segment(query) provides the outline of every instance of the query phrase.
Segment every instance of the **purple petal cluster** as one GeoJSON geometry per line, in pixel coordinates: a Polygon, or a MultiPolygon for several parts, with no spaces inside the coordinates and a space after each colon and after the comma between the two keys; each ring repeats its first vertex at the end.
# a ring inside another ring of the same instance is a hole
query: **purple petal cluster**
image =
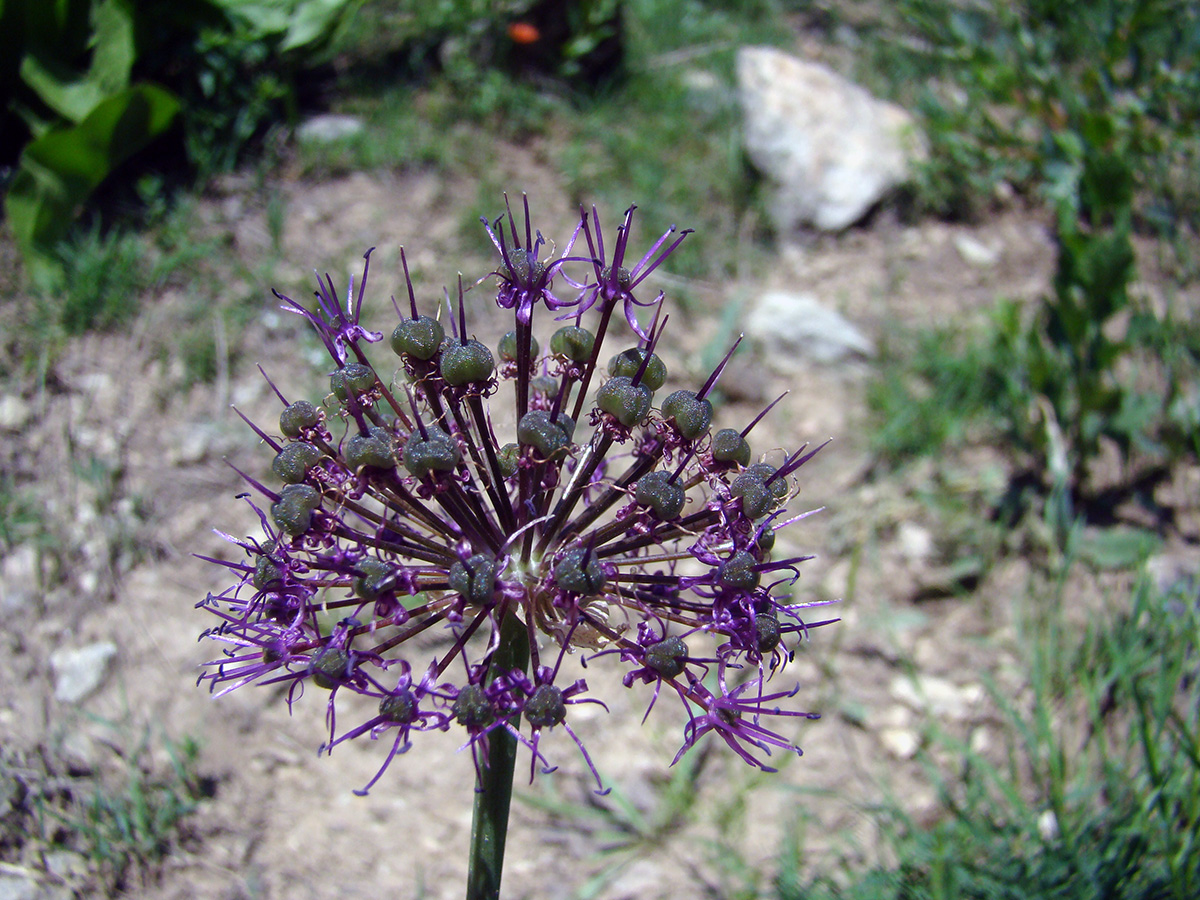
{"type": "Polygon", "coordinates": [[[490,347],[468,334],[469,293],[459,284],[456,303],[422,313],[404,262],[409,312],[401,312],[390,342],[398,360],[371,362],[365,349],[383,337],[359,326],[367,274],[341,307],[328,276],[319,286],[316,309],[282,298],[313,325],[335,364],[325,398],[289,398],[272,383],[282,407],[277,427],[250,426],[275,455],[269,484],[243,474],[263,533],[230,541],[242,551],[235,560],[214,560],[233,575],[233,584],[199,604],[219,619],[204,635],[222,646],[199,679],[218,695],[249,683],[284,685],[289,705],[308,689],[327,693],[328,750],[356,737],[378,740],[390,748],[368,790],[420,732],[458,730],[478,762],[490,736],[503,729],[529,748],[532,770],[552,770],[542,738],[559,729],[573,740],[594,775],[596,770],[569,722],[572,706],[595,702],[586,680],[560,677],[564,655],[577,653],[622,667],[624,687],[646,691],[647,716],[663,694],[685,711],[684,743],[676,757],[713,732],[747,762],[763,769],[772,750],[801,752],[782,732],[793,717],[814,717],[778,706],[798,691],[766,689],[818,621],[803,618],[818,602],[796,602],[791,595],[802,557],[775,558],[775,532],[807,516],[786,513],[798,469],[818,451],[802,448],[771,463],[753,452],[748,439],[762,413],[742,429],[713,429],[711,394],[730,355],[697,390],[662,391],[669,375],[656,350],[667,327],[660,294],[646,302],[634,292],[687,235],[667,231],[631,269],[624,266],[634,209],[627,210],[607,258],[598,214],[583,212],[573,237],[556,259],[530,224],[528,202],[521,231],[509,211],[486,228],[498,252],[496,304],[514,313],[514,329],[490,347]],[[377,714],[342,727],[336,701],[348,692],[375,700],[377,714]],[[515,633],[527,648],[528,665],[513,664],[501,647],[515,633]],[[414,638],[435,629],[445,638],[438,652],[417,650],[414,638]],[[615,351],[601,347],[623,317],[632,333],[615,351]],[[538,307],[569,312],[545,321],[541,342],[533,332],[538,307]],[[638,322],[637,309],[655,309],[646,327],[638,322]],[[581,234],[588,255],[570,256],[581,234]]]}

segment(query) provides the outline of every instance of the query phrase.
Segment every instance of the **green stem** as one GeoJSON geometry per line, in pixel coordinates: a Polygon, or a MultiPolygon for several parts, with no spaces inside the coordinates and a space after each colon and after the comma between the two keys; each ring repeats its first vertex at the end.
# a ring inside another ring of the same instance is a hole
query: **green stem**
{"type": "MultiPolygon", "coordinates": [[[[498,900],[505,847],[518,741],[502,726],[489,734],[481,768],[477,776],[467,888],[467,900],[498,900]]],[[[490,665],[489,678],[499,672],[526,669],[529,655],[529,640],[526,626],[510,611],[504,618],[501,628],[500,641],[490,665]]],[[[509,722],[515,727],[519,727],[519,716],[509,722]]]]}

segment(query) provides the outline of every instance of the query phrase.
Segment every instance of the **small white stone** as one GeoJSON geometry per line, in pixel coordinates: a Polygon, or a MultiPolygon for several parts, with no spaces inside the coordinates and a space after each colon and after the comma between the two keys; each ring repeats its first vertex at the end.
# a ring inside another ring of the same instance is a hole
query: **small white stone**
{"type": "Polygon", "coordinates": [[[923,711],[942,719],[962,720],[967,718],[970,710],[982,700],[985,693],[981,685],[975,684],[960,687],[946,679],[937,676],[925,675],[914,680],[904,676],[899,676],[893,680],[889,688],[891,695],[897,700],[917,711],[923,711]]]}
{"type": "Polygon", "coordinates": [[[303,143],[329,143],[355,136],[363,132],[365,127],[363,121],[355,116],[339,114],[322,114],[311,117],[301,124],[295,131],[297,140],[303,143]]]}
{"type": "Polygon", "coordinates": [[[56,651],[50,656],[50,662],[55,678],[55,697],[59,702],[74,703],[84,699],[98,688],[106,675],[109,664],[117,653],[117,646],[110,641],[101,641],[76,649],[64,649],[56,651]]]}
{"type": "Polygon", "coordinates": [[[1039,816],[1037,822],[1037,830],[1043,841],[1049,842],[1054,840],[1059,836],[1060,832],[1056,816],[1053,810],[1044,810],[1039,816]]]}
{"type": "Polygon", "coordinates": [[[19,431],[32,419],[33,413],[31,405],[19,396],[11,395],[0,396],[0,431],[19,431]]]}
{"type": "Polygon", "coordinates": [[[909,521],[902,521],[897,529],[896,539],[900,554],[907,561],[917,563],[928,560],[932,556],[934,549],[934,539],[932,533],[925,527],[909,521]]]}
{"type": "Polygon", "coordinates": [[[967,234],[959,234],[954,237],[954,245],[961,258],[970,265],[980,268],[988,268],[996,265],[999,261],[1001,253],[998,247],[986,244],[967,234]]]}
{"type": "Polygon", "coordinates": [[[30,544],[23,544],[17,547],[0,561],[0,611],[14,611],[27,607],[40,589],[37,569],[37,550],[30,544]]]}
{"type": "Polygon", "coordinates": [[[879,736],[886,750],[893,756],[902,760],[908,760],[915,756],[920,746],[920,740],[918,736],[913,730],[904,728],[885,728],[880,731],[879,736]]]}

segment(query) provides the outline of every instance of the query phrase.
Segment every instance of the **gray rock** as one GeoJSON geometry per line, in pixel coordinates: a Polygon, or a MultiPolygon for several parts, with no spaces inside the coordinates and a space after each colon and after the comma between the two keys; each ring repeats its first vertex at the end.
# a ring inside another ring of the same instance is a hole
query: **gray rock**
{"type": "Polygon", "coordinates": [[[298,141],[305,143],[330,143],[358,135],[364,130],[364,122],[355,116],[336,114],[322,114],[311,117],[297,127],[295,134],[298,141]]]}
{"type": "Polygon", "coordinates": [[[770,47],[744,47],[738,53],[737,68],[741,103],[744,117],[744,143],[749,158],[775,186],[771,212],[776,227],[783,232],[805,224],[825,230],[841,230],[858,221],[885,194],[908,179],[911,163],[925,151],[913,117],[896,105],[873,98],[868,92],[819,64],[803,61],[770,47]]]}
{"type": "Polygon", "coordinates": [[[791,362],[801,359],[824,363],[836,362],[852,356],[871,357],[875,351],[872,343],[851,323],[837,312],[824,306],[811,294],[797,294],[775,291],[763,295],[750,312],[744,324],[747,335],[760,343],[768,353],[767,362],[778,369],[786,370],[791,362]]]}
{"type": "Polygon", "coordinates": [[[101,641],[75,649],[61,649],[51,654],[50,661],[55,678],[55,697],[59,702],[74,703],[84,699],[99,687],[107,672],[110,663],[117,653],[117,646],[110,641],[101,641]]]}

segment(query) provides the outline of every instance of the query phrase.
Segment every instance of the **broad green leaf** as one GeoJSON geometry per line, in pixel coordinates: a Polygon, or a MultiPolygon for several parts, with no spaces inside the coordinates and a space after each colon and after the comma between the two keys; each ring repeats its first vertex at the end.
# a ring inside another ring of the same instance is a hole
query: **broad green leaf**
{"type": "Polygon", "coordinates": [[[138,84],[102,101],[82,123],[50,131],[26,146],[5,201],[6,215],[35,278],[52,276],[48,255],[55,242],[65,233],[78,207],[119,164],[168,128],[179,111],[180,103],[169,91],[152,84],[138,84]]]}
{"type": "Polygon", "coordinates": [[[89,43],[92,53],[89,69],[82,72],[72,66],[72,60],[63,47],[51,42],[40,42],[30,47],[20,66],[20,77],[49,108],[73,123],[81,123],[101,101],[127,87],[136,54],[133,15],[126,0],[104,0],[92,7],[90,17],[92,32],[89,43]]]}

